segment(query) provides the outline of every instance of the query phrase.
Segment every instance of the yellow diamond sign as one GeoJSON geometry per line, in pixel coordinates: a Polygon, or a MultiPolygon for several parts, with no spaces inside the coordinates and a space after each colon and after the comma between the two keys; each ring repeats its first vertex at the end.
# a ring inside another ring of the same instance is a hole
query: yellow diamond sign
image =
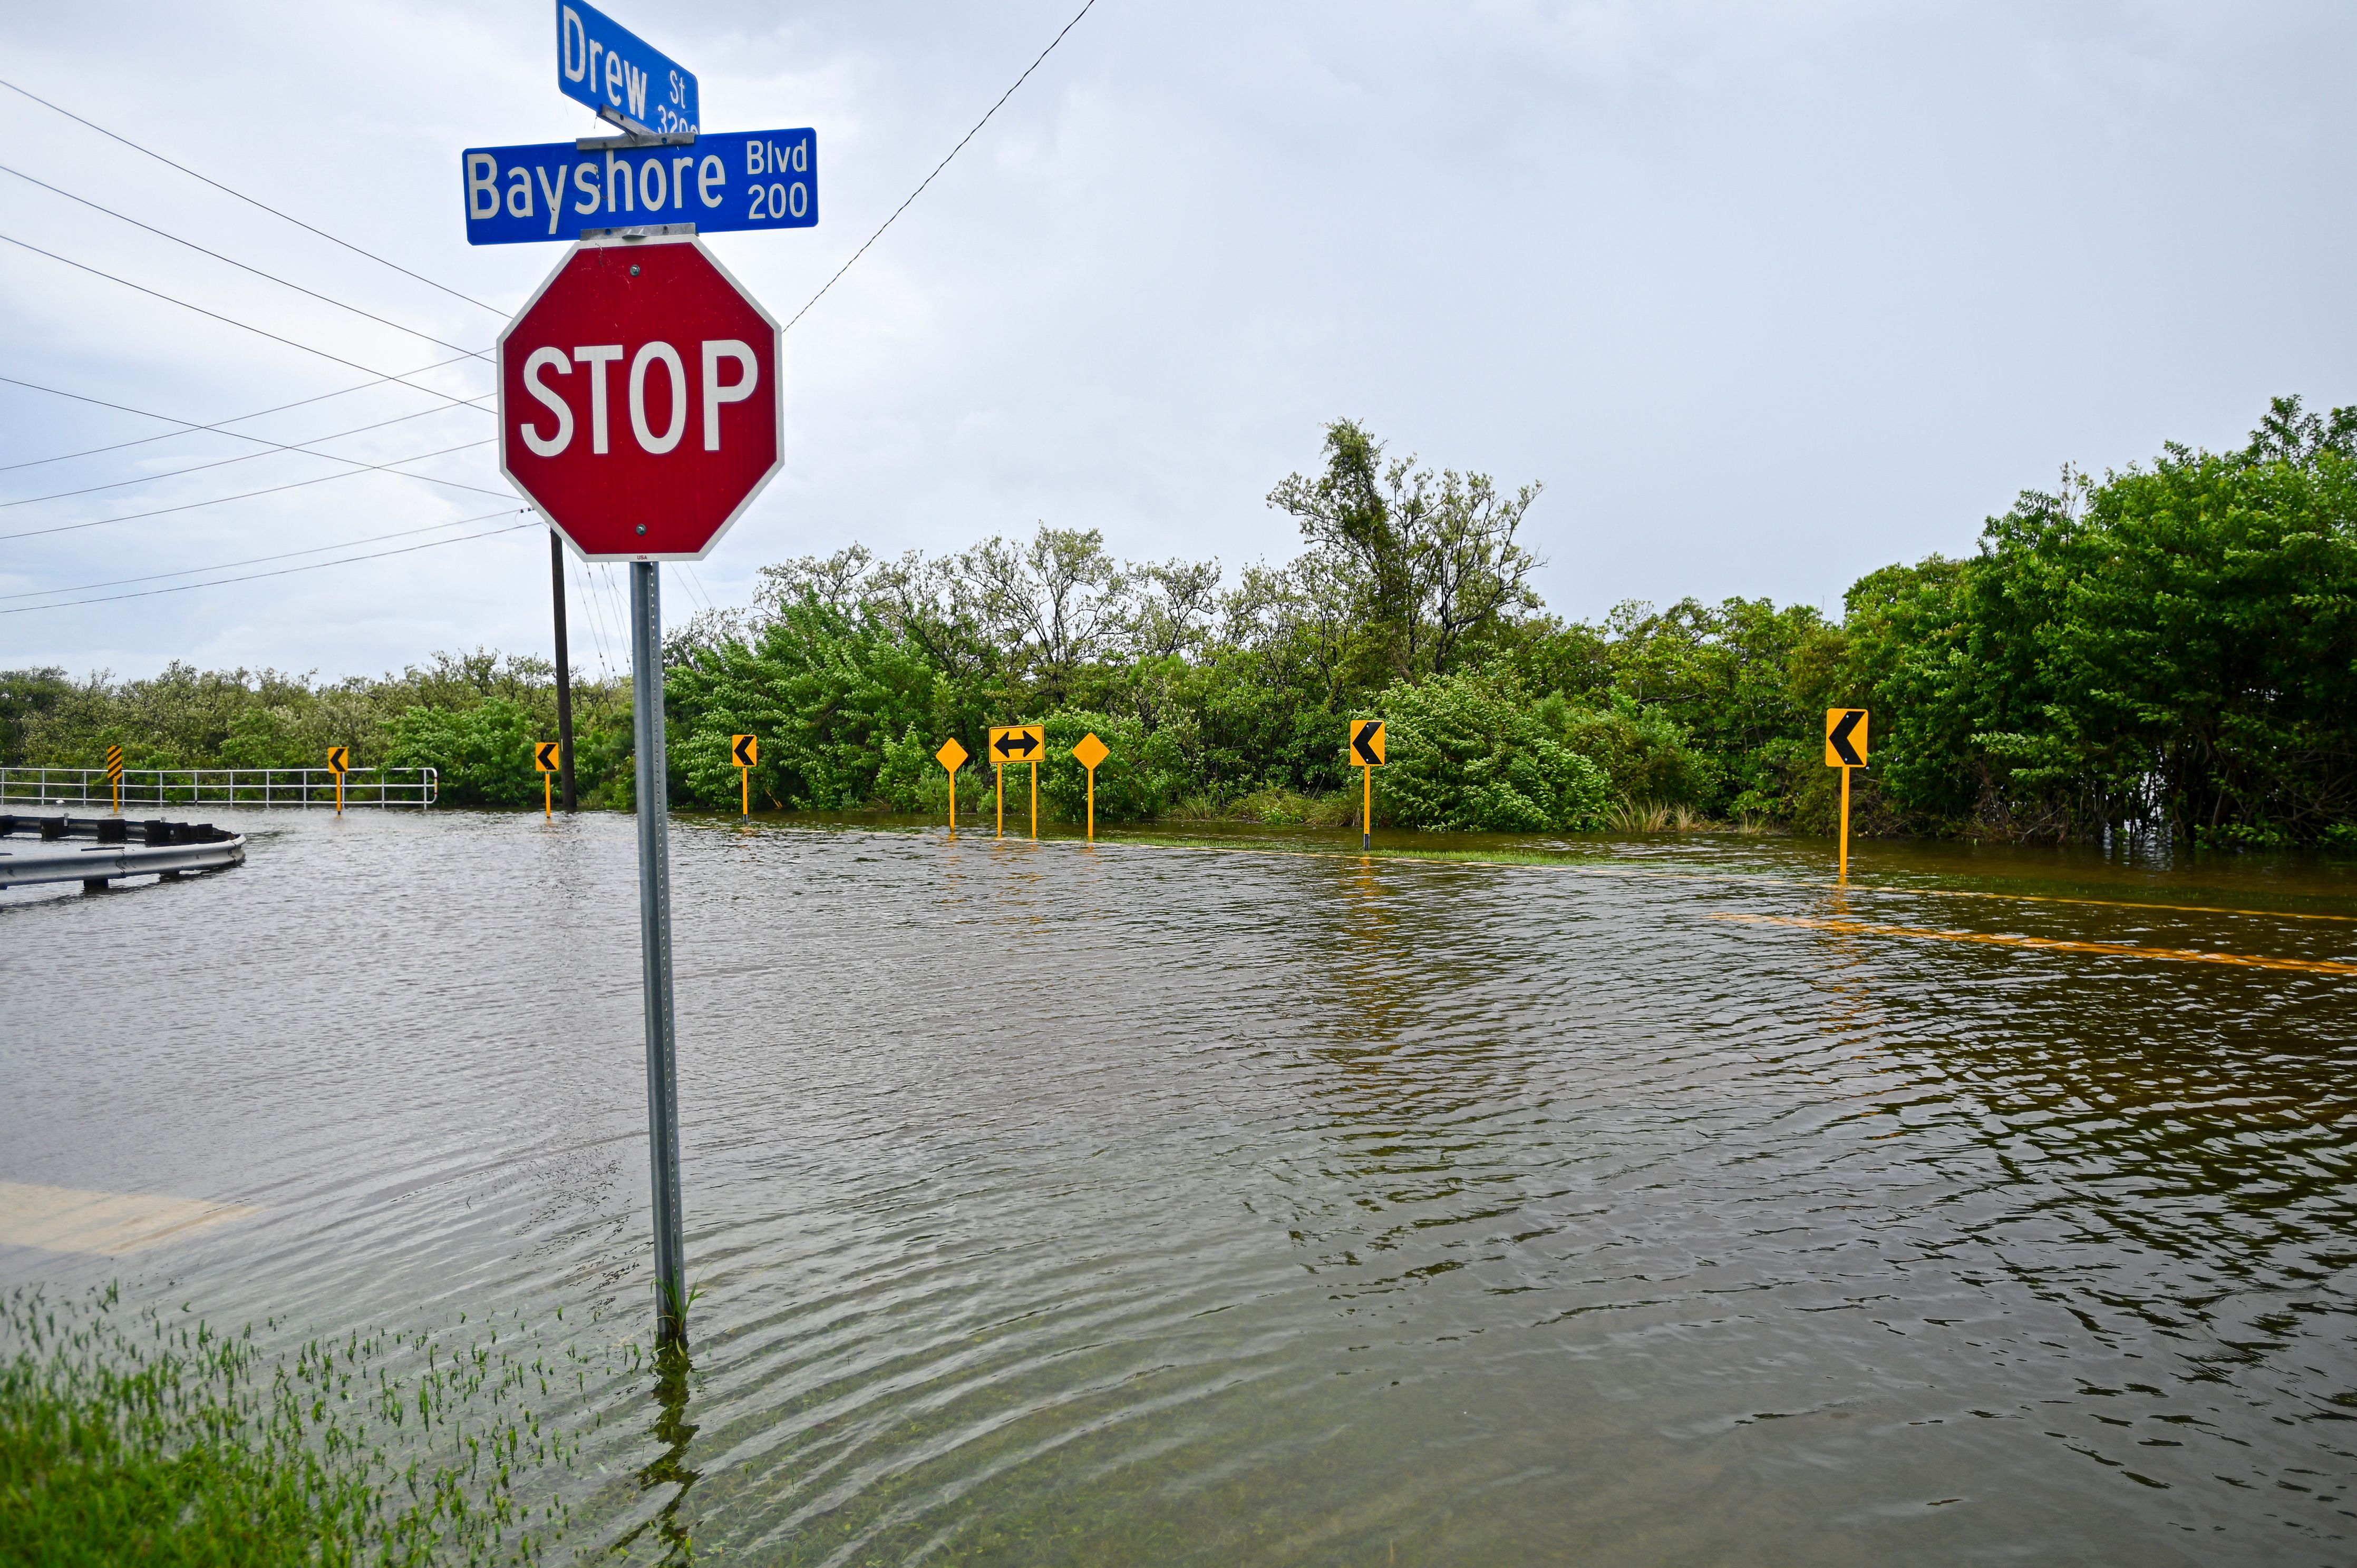
{"type": "Polygon", "coordinates": [[[1079,760],[1084,768],[1092,771],[1110,755],[1109,748],[1092,733],[1089,733],[1072,750],[1071,755],[1079,760]]]}
{"type": "Polygon", "coordinates": [[[952,736],[936,752],[936,758],[945,769],[953,773],[970,756],[958,741],[952,736]]]}

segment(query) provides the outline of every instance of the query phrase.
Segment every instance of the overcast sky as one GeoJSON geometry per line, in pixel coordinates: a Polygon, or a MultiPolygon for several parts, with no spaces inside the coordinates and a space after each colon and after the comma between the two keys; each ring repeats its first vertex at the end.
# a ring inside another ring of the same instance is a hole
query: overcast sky
{"type": "MultiPolygon", "coordinates": [[[[2357,8],[2342,5],[1712,3],[1246,5],[1099,0],[1020,93],[786,338],[786,467],[706,564],[665,570],[668,613],[745,599],[760,564],[843,547],[944,550],[1048,524],[1100,528],[1117,555],[1286,559],[1297,537],[1262,498],[1289,470],[1314,467],[1325,421],[1361,418],[1402,455],[1547,487],[1527,524],[1553,608],[1592,618],[1620,599],[1766,596],[1834,609],[1854,577],[1890,561],[1971,551],[1983,519],[2071,462],[2099,471],[2185,444],[2238,446],[2274,393],[2355,403],[2350,199],[2357,8]]],[[[0,77],[452,291],[447,294],[270,216],[5,90],[6,167],[425,335],[379,326],[3,174],[0,234],[377,371],[407,371],[489,344],[563,247],[466,245],[458,150],[594,133],[556,85],[551,4],[339,4],[12,5],[0,12],[0,77]]],[[[200,433],[43,462],[172,430],[170,424],[0,381],[0,609],[172,586],[188,577],[87,586],[371,539],[376,542],[214,573],[226,577],[426,542],[410,553],[181,592],[0,616],[0,663],[149,674],[172,660],[343,674],[394,670],[437,649],[549,650],[545,533],[436,542],[518,521],[485,412],[380,385],[236,426],[448,481],[436,485],[200,433]]],[[[617,1],[607,9],[698,72],[711,129],[816,127],[823,220],[818,229],[708,242],[781,321],[801,308],[1071,18],[1079,0],[962,5],[617,1]]],[[[367,375],[22,249],[0,243],[0,376],[200,424],[339,392],[367,375]]],[[[620,667],[619,596],[573,564],[576,663],[620,667]]],[[[489,371],[468,360],[426,378],[462,398],[489,391],[489,371]]]]}

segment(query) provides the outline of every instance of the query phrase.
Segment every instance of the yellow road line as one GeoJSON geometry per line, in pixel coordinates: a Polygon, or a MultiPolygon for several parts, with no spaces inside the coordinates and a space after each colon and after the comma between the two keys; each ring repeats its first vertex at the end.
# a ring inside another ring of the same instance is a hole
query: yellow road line
{"type": "Polygon", "coordinates": [[[2357,922],[2357,916],[2279,910],[2251,909],[2210,906],[2189,906],[2133,900],[2031,895],[1986,891],[1880,886],[1861,887],[1853,883],[1855,891],[1890,892],[1932,897],[1976,898],[2099,906],[2127,908],[2346,922],[2357,922]]]}
{"type": "MultiPolygon", "coordinates": [[[[1372,852],[1275,850],[1251,846],[1193,844],[1157,844],[1149,840],[1132,840],[1139,845],[1221,853],[1327,859],[1383,859],[1413,861],[1423,864],[1520,869],[1558,869],[1587,875],[1646,879],[1739,882],[1804,889],[1844,888],[1843,883],[1809,881],[1754,873],[1672,870],[1536,860],[1493,861],[1391,849],[1372,852]]],[[[2147,901],[1870,884],[1853,881],[1845,886],[1854,893],[2083,905],[2145,910],[2357,923],[2357,915],[2158,903],[2147,901]]]]}
{"type": "MultiPolygon", "coordinates": [[[[1103,838],[1097,843],[1109,846],[1171,849],[1189,852],[1342,861],[1404,861],[1425,865],[1509,869],[1560,870],[1584,875],[1641,879],[1733,882],[1810,890],[1830,889],[1867,895],[1965,898],[2076,905],[2169,912],[2357,923],[2357,915],[2157,903],[2149,901],[1853,883],[1818,882],[1754,873],[1670,870],[1543,860],[1491,861],[1395,848],[1367,852],[1276,849],[1255,846],[1160,842],[1151,839],[1103,838]]],[[[1039,843],[1084,847],[1082,841],[1040,840],[1039,843]]]]}
{"type": "Polygon", "coordinates": [[[1745,923],[1791,926],[1849,934],[1955,941],[2064,951],[2357,976],[2357,963],[2274,958],[2203,950],[2143,947],[2127,944],[1945,930],[1837,919],[1742,913],[1715,913],[1711,918],[1745,923]]]}

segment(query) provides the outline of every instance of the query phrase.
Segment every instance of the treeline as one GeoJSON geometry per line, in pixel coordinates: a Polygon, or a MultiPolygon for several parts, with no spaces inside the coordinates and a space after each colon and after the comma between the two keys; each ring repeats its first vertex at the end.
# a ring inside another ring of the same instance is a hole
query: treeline
{"type": "MultiPolygon", "coordinates": [[[[1623,605],[1598,624],[1548,615],[1530,584],[1539,562],[1519,537],[1537,489],[1395,458],[1356,424],[1328,429],[1320,470],[1287,477],[1268,499],[1301,530],[1302,553],[1229,578],[1216,562],[1115,560],[1097,532],[1041,528],[1030,540],[885,561],[861,547],[766,568],[751,607],[700,615],[666,639],[673,800],[733,811],[732,732],[762,736],[755,798],[778,808],[942,811],[947,785],[931,754],[951,735],[979,757],[989,725],[1045,720],[1050,742],[1042,797],[1067,818],[1078,813],[1084,779],[1069,746],[1092,729],[1114,748],[1097,780],[1103,818],[1226,817],[1341,824],[1356,813],[1341,743],[1347,716],[1381,714],[1391,736],[1376,818],[1388,825],[1532,832],[1712,822],[1825,830],[1835,792],[1820,754],[1824,707],[1872,707],[1875,768],[1858,781],[1866,831],[2072,841],[2126,830],[2213,844],[2357,843],[2357,409],[2319,417],[2280,399],[2245,448],[2219,455],[2171,446],[2153,464],[2028,493],[1986,527],[1976,555],[1882,569],[1850,588],[1842,621],[1760,599],[1623,605]]],[[[54,670],[0,675],[0,757],[86,767],[120,742],[135,765],[313,765],[337,743],[371,763],[437,766],[447,802],[519,806],[540,799],[528,743],[554,734],[553,671],[543,660],[475,653],[370,682],[172,670],[150,682],[71,681],[54,670]]],[[[629,691],[618,683],[576,683],[576,771],[591,805],[630,804],[629,691]]],[[[968,767],[961,803],[980,807],[988,770],[968,767]]]]}

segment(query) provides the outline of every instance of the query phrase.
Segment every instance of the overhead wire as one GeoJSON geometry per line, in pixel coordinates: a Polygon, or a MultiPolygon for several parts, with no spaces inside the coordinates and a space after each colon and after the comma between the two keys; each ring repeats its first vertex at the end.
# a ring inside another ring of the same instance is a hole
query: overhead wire
{"type": "Polygon", "coordinates": [[[507,493],[425,475],[398,473],[398,467],[496,443],[496,437],[466,443],[382,465],[361,464],[351,470],[244,492],[134,513],[0,534],[0,541],[36,537],[180,512],[234,500],[249,499],[351,478],[362,472],[395,472],[397,476],[487,495],[501,496],[507,493]]]}
{"type": "Polygon", "coordinates": [[[1,78],[1,86],[220,191],[418,282],[503,318],[510,313],[425,276],[364,248],[329,233],[191,168],[1,78]]]}
{"type": "Polygon", "coordinates": [[[851,268],[976,135],[1092,7],[1096,0],[1087,1],[1025,70],[904,200],[780,329],[780,336],[789,331],[851,268]]]}
{"type": "MultiPolygon", "coordinates": [[[[429,393],[444,400],[447,403],[480,410],[479,399],[462,399],[431,387],[425,386],[408,378],[458,361],[445,361],[423,370],[394,374],[374,369],[231,317],[1,233],[0,240],[66,265],[287,346],[367,373],[372,381],[363,385],[382,384],[389,381],[429,393]]],[[[227,186],[1,78],[0,85],[119,143],[232,197],[328,241],[431,287],[503,317],[507,313],[339,238],[227,186]]],[[[879,226],[780,330],[781,335],[793,328],[883,235],[963,149],[1022,86],[1094,5],[1095,0],[1087,0],[1009,87],[879,226]]],[[[278,277],[0,164],[1,171],[267,280],[393,328],[454,349],[468,359],[488,360],[484,351],[467,349],[278,277]]],[[[144,591],[124,595],[106,596],[99,598],[68,601],[45,606],[27,606],[0,610],[0,614],[18,614],[44,608],[70,607],[91,603],[105,603],[265,578],[409,553],[447,544],[487,538],[531,525],[531,522],[465,536],[464,539],[435,541],[330,562],[313,563],[266,573],[144,591]]],[[[326,453],[308,453],[356,466],[347,473],[156,510],[0,536],[0,540],[28,537],[84,528],[116,521],[135,521],[142,517],[150,517],[195,509],[211,504],[251,498],[327,481],[329,479],[351,477],[354,472],[380,471],[380,472],[399,472],[396,464],[361,465],[355,460],[326,453]]],[[[187,431],[217,430],[239,439],[261,441],[261,439],[224,429],[226,425],[260,416],[259,413],[220,422],[214,425],[198,425],[182,420],[170,422],[183,424],[187,431]]],[[[694,592],[703,598],[707,612],[717,608],[705,585],[694,572],[692,563],[686,575],[694,592]]],[[[476,446],[490,445],[492,442],[481,441],[396,461],[402,466],[476,446]]],[[[68,456],[86,456],[143,444],[166,437],[151,437],[68,456]]],[[[123,583],[152,580],[153,577],[189,575],[199,571],[221,570],[225,567],[193,568],[185,573],[153,574],[152,576],[116,580],[123,583]]],[[[433,478],[429,476],[405,474],[400,476],[479,491],[481,488],[433,478]]],[[[317,551],[286,552],[279,555],[253,558],[252,562],[231,563],[229,566],[286,558],[297,554],[315,553],[317,551]]],[[[597,637],[601,664],[605,661],[603,639],[594,612],[595,595],[590,596],[593,602],[593,637],[597,637]]],[[[88,490],[59,492],[55,496],[30,499],[60,499],[63,496],[91,493],[93,489],[113,489],[114,485],[91,487],[88,490]]],[[[6,465],[6,467],[28,467],[63,459],[61,457],[32,460],[32,462],[6,465]]],[[[300,400],[303,403],[345,394],[345,392],[362,390],[361,387],[320,395],[319,398],[300,400]]],[[[602,575],[608,596],[617,596],[609,571],[602,575]]],[[[306,451],[306,448],[278,443],[264,443],[284,451],[306,451]]],[[[178,475],[223,465],[210,464],[178,471],[178,475]]],[[[401,537],[407,532],[427,532],[422,529],[379,536],[375,538],[401,537]]],[[[144,416],[168,419],[169,416],[145,414],[144,411],[124,409],[135,413],[143,413],[144,416]]],[[[46,590],[47,593],[80,592],[80,588],[46,590]]],[[[481,519],[462,520],[458,522],[434,526],[463,526],[464,522],[481,519]]],[[[292,403],[264,412],[265,413],[300,405],[292,403]]],[[[380,422],[380,424],[361,427],[363,429],[378,428],[382,424],[398,423],[399,421],[380,422]]],[[[349,548],[349,545],[318,547],[319,549],[349,548]]],[[[84,586],[111,586],[113,583],[84,585],[84,586]]],[[[0,597],[34,596],[27,595],[0,596],[0,597]]],[[[320,440],[339,439],[339,436],[319,437],[320,440]]],[[[81,399],[102,404],[103,400],[81,399]]],[[[169,478],[177,475],[150,476],[150,478],[169,478]]],[[[123,481],[124,484],[145,482],[141,480],[123,481]]],[[[374,542],[373,539],[351,542],[374,542]]],[[[70,398],[80,394],[59,393],[70,398]]],[[[485,518],[504,513],[483,514],[485,518]]],[[[56,389],[36,388],[35,390],[54,391],[56,389]]],[[[32,387],[33,383],[15,382],[32,387]]],[[[0,503],[1,506],[25,503],[0,503]]],[[[487,494],[497,494],[493,491],[480,491],[487,494]]]]}
{"type": "MultiPolygon", "coordinates": [[[[245,453],[210,462],[75,489],[0,502],[0,510],[42,501],[69,498],[167,479],[274,456],[281,452],[316,456],[333,461],[358,465],[360,460],[317,450],[315,446],[266,443],[274,450],[245,453]]],[[[330,441],[447,412],[443,409],[430,409],[314,438],[314,442],[330,441]]]]}
{"type": "Polygon", "coordinates": [[[328,562],[320,562],[242,576],[82,599],[68,600],[49,605],[24,606],[0,608],[0,617],[178,593],[257,580],[408,553],[459,542],[468,542],[539,526],[539,519],[530,516],[521,522],[454,539],[435,541],[328,562]]]}
{"type": "Polygon", "coordinates": [[[592,585],[587,564],[576,559],[571,563],[580,585],[582,600],[589,614],[589,622],[597,650],[602,678],[612,680],[612,667],[608,650],[608,639],[605,634],[605,615],[592,585]]]}
{"type": "Polygon", "coordinates": [[[253,275],[379,324],[487,362],[490,358],[488,351],[469,349],[350,304],[239,261],[53,185],[1,163],[0,171],[253,275]]]}
{"type": "Polygon", "coordinates": [[[335,543],[226,563],[62,587],[0,594],[0,601],[52,596],[202,574],[324,553],[469,524],[510,514],[511,509],[335,543]]]}
{"type": "MultiPolygon", "coordinates": [[[[66,454],[0,465],[0,472],[50,464],[167,440],[190,433],[217,432],[235,438],[288,450],[303,450],[231,430],[228,426],[360,392],[411,375],[419,375],[461,362],[458,359],[439,361],[399,375],[381,375],[362,383],[210,424],[200,424],[0,374],[1,382],[173,424],[182,428],[154,435],[66,454]]],[[[431,408],[409,418],[442,411],[431,408]]],[[[480,408],[480,399],[471,400],[480,408]]]]}
{"type": "Polygon", "coordinates": [[[47,250],[2,232],[0,241],[180,307],[279,343],[388,381],[393,381],[449,402],[463,404],[468,401],[428,386],[399,377],[214,311],[47,250]]]}

